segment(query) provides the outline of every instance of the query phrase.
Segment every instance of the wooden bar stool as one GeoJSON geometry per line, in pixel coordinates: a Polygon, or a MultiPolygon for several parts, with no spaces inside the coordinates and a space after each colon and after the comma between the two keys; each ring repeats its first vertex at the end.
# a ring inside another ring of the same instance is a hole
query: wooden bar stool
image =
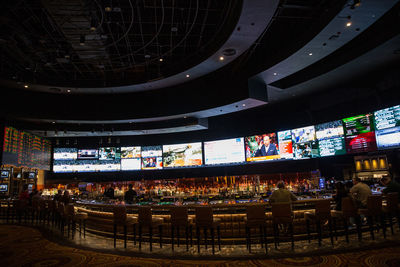
{"type": "Polygon", "coordinates": [[[138,213],[139,217],[138,216],[139,237],[139,249],[141,249],[142,237],[142,228],[144,227],[148,227],[149,231],[149,235],[150,251],[152,251],[152,246],[153,228],[158,226],[159,230],[159,240],[160,248],[162,248],[162,230],[163,218],[155,217],[152,216],[152,212],[150,207],[139,207],[138,213]]]}
{"type": "Polygon", "coordinates": [[[76,212],[74,207],[73,204],[67,204],[65,207],[65,220],[68,226],[68,236],[69,238],[71,228],[72,226],[72,237],[74,237],[75,232],[76,228],[76,224],[78,221],[79,227],[79,232],[81,238],[82,229],[82,225],[83,223],[84,235],[85,238],[86,228],[86,221],[88,218],[88,214],[83,212],[76,212]]]}
{"type": "Polygon", "coordinates": [[[189,232],[190,234],[190,243],[192,247],[192,226],[191,221],[188,216],[188,211],[186,207],[172,207],[171,209],[170,207],[171,223],[171,237],[172,251],[174,251],[174,234],[175,228],[177,231],[177,240],[178,248],[180,245],[180,228],[185,229],[186,245],[186,251],[190,250],[189,249],[189,232]]]}
{"type": "Polygon", "coordinates": [[[59,222],[59,226],[60,230],[64,236],[64,228],[66,220],[65,213],[65,207],[64,203],[60,202],[58,202],[57,207],[57,215],[59,222]]]}
{"type": "Polygon", "coordinates": [[[113,220],[114,240],[114,248],[116,247],[117,229],[118,225],[122,225],[123,226],[124,236],[124,248],[128,247],[127,246],[127,228],[129,225],[134,226],[137,222],[137,218],[135,217],[128,217],[127,215],[126,206],[124,205],[117,205],[113,207],[113,220]]]}
{"type": "Polygon", "coordinates": [[[367,201],[367,208],[365,209],[359,209],[358,212],[359,215],[363,215],[367,217],[368,225],[369,223],[370,233],[373,240],[375,239],[374,232],[374,226],[375,224],[379,230],[379,228],[377,224],[377,219],[380,219],[381,226],[383,231],[383,235],[386,240],[386,228],[384,219],[384,215],[382,209],[382,196],[378,195],[371,195],[373,196],[368,196],[367,201]]]}
{"type": "Polygon", "coordinates": [[[308,240],[310,244],[310,222],[315,223],[316,227],[316,230],[318,234],[318,242],[319,246],[321,246],[322,236],[322,230],[321,223],[328,221],[330,237],[332,246],[334,243],[333,239],[332,226],[332,220],[330,206],[331,203],[330,200],[319,200],[315,202],[315,211],[311,212],[305,212],[304,214],[306,222],[308,240]]]}
{"type": "Polygon", "coordinates": [[[260,243],[262,247],[265,246],[265,250],[267,254],[268,252],[267,241],[267,218],[265,212],[265,205],[253,205],[251,206],[247,206],[246,211],[245,225],[246,229],[246,239],[247,247],[250,253],[251,253],[251,229],[254,228],[259,229],[260,235],[260,243]]]}
{"type": "Polygon", "coordinates": [[[389,227],[390,225],[392,235],[394,234],[393,225],[393,218],[397,218],[397,220],[400,230],[400,213],[398,205],[399,207],[398,193],[396,192],[392,192],[394,193],[388,193],[386,196],[386,204],[387,205],[382,208],[385,218],[389,220],[389,227]]]}
{"type": "Polygon", "coordinates": [[[274,238],[275,248],[276,250],[279,243],[279,225],[283,225],[284,227],[288,226],[289,228],[291,241],[292,249],[294,249],[293,223],[293,216],[292,212],[291,205],[290,203],[273,203],[272,206],[273,227],[274,231],[274,238]]]}
{"type": "Polygon", "coordinates": [[[344,197],[346,198],[342,198],[342,210],[340,211],[336,210],[332,210],[331,213],[336,239],[337,239],[336,222],[337,219],[341,219],[343,221],[343,225],[346,238],[346,242],[349,243],[348,228],[348,223],[350,219],[351,218],[355,218],[355,220],[357,227],[358,239],[360,242],[362,238],[361,229],[361,224],[360,217],[354,204],[354,203],[353,199],[349,197],[344,197]]]}
{"type": "Polygon", "coordinates": [[[205,246],[207,250],[207,245],[208,241],[207,236],[207,230],[210,229],[210,232],[212,240],[212,251],[214,255],[215,253],[215,229],[217,229],[217,234],[219,250],[221,250],[220,241],[220,219],[218,218],[214,218],[213,213],[213,211],[211,207],[196,207],[195,210],[195,215],[196,231],[198,246],[198,251],[200,254],[200,229],[203,228],[204,230],[204,234],[205,246]]]}

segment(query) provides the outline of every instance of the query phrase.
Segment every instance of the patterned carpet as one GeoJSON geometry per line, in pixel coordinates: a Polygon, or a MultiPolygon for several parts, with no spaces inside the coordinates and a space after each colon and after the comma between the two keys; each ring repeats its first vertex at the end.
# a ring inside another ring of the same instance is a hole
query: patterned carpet
{"type": "Polygon", "coordinates": [[[115,255],[74,248],[57,244],[45,239],[39,231],[33,228],[9,225],[0,225],[0,236],[1,240],[0,247],[0,266],[244,266],[248,267],[253,266],[400,266],[400,247],[395,247],[360,251],[362,252],[306,257],[271,259],[233,260],[204,261],[161,259],[141,258],[115,255]]]}

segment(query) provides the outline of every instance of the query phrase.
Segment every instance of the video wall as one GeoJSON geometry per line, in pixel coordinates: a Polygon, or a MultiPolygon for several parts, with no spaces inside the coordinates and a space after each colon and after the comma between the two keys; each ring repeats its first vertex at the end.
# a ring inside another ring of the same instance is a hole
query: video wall
{"type": "Polygon", "coordinates": [[[4,138],[2,160],[2,164],[6,164],[13,165],[17,167],[22,167],[35,168],[45,170],[50,170],[51,156],[51,142],[48,140],[35,135],[31,134],[27,132],[18,130],[12,127],[4,127],[4,138]]]}
{"type": "Polygon", "coordinates": [[[55,173],[80,172],[124,171],[209,166],[224,164],[241,164],[280,160],[305,160],[311,158],[333,156],[396,148],[400,148],[400,105],[385,109],[379,110],[374,112],[310,126],[293,129],[222,140],[153,146],[111,147],[101,147],[97,149],[55,148],[54,153],[53,169],[55,173]]]}

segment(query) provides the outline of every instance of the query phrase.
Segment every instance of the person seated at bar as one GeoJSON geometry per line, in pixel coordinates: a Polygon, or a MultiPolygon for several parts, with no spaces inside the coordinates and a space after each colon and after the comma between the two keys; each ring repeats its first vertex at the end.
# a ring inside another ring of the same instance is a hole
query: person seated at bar
{"type": "Polygon", "coordinates": [[[333,196],[333,198],[336,204],[335,210],[339,210],[338,211],[342,210],[342,198],[347,197],[348,195],[343,184],[344,183],[338,182],[335,185],[336,192],[335,193],[333,196]]]}
{"type": "Polygon", "coordinates": [[[53,200],[58,201],[60,201],[62,197],[62,190],[59,189],[56,195],[55,194],[53,200]]]}
{"type": "Polygon", "coordinates": [[[381,179],[381,184],[386,187],[382,190],[383,195],[384,194],[385,194],[397,192],[400,200],[400,184],[391,179],[390,177],[386,176],[381,179]]]}
{"type": "Polygon", "coordinates": [[[361,179],[357,177],[353,179],[353,183],[354,185],[350,190],[351,195],[354,200],[357,207],[358,208],[366,208],[367,206],[367,202],[368,196],[372,195],[372,192],[369,186],[361,181],[361,179]]]}
{"type": "Polygon", "coordinates": [[[286,189],[285,188],[285,184],[283,181],[279,181],[277,185],[278,189],[273,192],[270,197],[269,200],[271,204],[274,203],[290,202],[298,200],[297,199],[297,198],[293,193],[286,189]]]}
{"type": "Polygon", "coordinates": [[[134,190],[133,189],[133,185],[131,184],[129,184],[129,188],[125,193],[124,200],[125,198],[126,203],[131,204],[133,203],[135,198],[136,198],[137,194],[138,193],[134,190]]]}

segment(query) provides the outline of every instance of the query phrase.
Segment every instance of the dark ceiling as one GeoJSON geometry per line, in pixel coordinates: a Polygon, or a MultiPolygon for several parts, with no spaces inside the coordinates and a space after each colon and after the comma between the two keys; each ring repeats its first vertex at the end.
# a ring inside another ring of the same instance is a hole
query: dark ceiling
{"type": "MultiPolygon", "coordinates": [[[[17,124],[38,134],[62,132],[67,136],[83,136],[104,135],[104,128],[130,135],[129,130],[140,131],[145,135],[152,129],[159,129],[159,134],[177,131],[168,124],[187,131],[198,130],[200,124],[211,131],[216,123],[221,127],[222,120],[238,122],[246,119],[247,112],[262,114],[280,109],[281,103],[304,97],[308,98],[348,86],[355,87],[355,78],[367,90],[377,90],[367,79],[380,80],[370,75],[395,66],[399,63],[400,35],[399,2],[392,0],[355,1],[351,0],[332,1],[328,0],[254,0],[232,1],[192,0],[108,0],[27,0],[5,2],[0,12],[0,82],[2,99],[7,99],[0,107],[4,122],[17,124]],[[177,74],[184,74],[170,86],[161,86],[140,92],[114,93],[109,88],[166,81],[177,74]],[[222,54],[226,60],[216,69],[205,63],[222,49],[233,54],[222,54]],[[188,69],[203,68],[203,74],[197,78],[187,77],[188,69]],[[42,92],[37,89],[40,84],[55,89],[42,92]],[[90,94],[73,90],[79,88],[93,88],[90,94]],[[247,47],[243,46],[243,40],[255,40],[247,47]],[[263,16],[268,21],[260,21],[263,16]],[[353,76],[348,70],[354,70],[353,76]]],[[[342,102],[336,94],[329,101],[331,106],[342,102]]]]}

